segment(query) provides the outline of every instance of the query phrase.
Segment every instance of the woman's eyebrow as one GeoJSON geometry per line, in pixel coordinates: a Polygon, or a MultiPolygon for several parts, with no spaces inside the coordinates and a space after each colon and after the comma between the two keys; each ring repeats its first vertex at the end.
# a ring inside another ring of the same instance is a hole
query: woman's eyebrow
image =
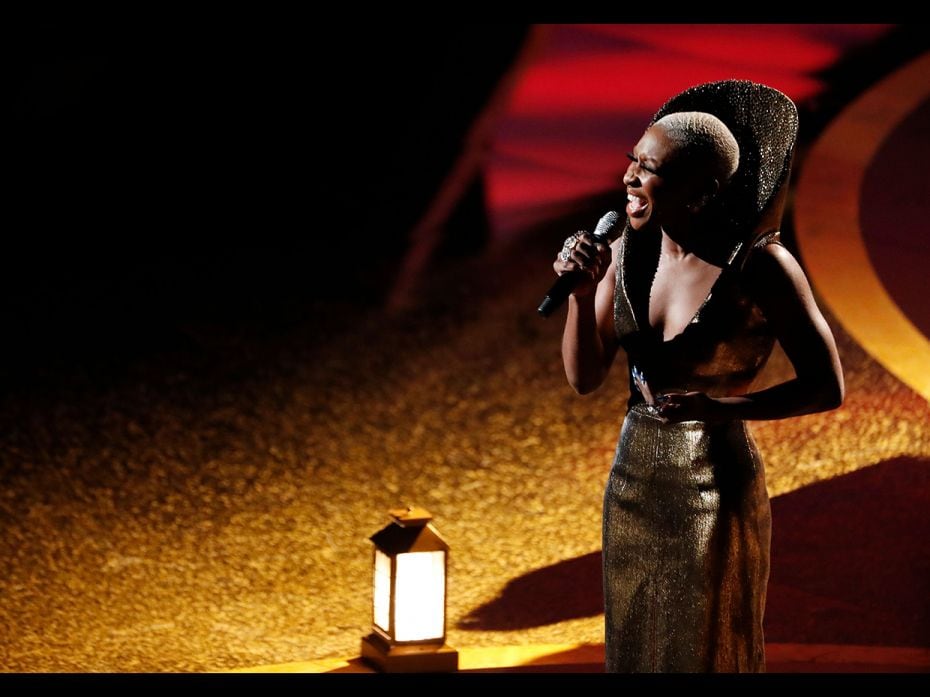
{"type": "Polygon", "coordinates": [[[638,154],[635,145],[631,152],[637,159],[642,159],[646,161],[650,161],[654,163],[659,162],[653,157],[648,155],[642,156],[638,154]]]}

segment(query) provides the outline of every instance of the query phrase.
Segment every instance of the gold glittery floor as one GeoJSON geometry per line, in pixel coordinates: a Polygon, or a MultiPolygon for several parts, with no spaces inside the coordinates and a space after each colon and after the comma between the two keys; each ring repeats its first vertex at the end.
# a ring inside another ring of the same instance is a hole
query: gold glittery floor
{"type": "MultiPolygon", "coordinates": [[[[539,626],[500,630],[461,627],[462,618],[497,597],[508,581],[560,561],[575,559],[599,550],[602,493],[627,395],[622,365],[615,365],[607,384],[591,396],[576,396],[565,380],[559,351],[564,311],[545,321],[534,310],[551,279],[551,253],[560,243],[548,240],[510,255],[506,265],[488,269],[475,259],[447,268],[422,288],[423,305],[393,319],[348,306],[317,307],[304,327],[272,340],[241,341],[217,363],[161,372],[143,365],[103,388],[79,379],[40,394],[5,398],[0,407],[0,521],[0,668],[10,671],[215,670],[353,654],[370,621],[370,535],[386,522],[385,509],[410,501],[429,508],[452,548],[449,591],[450,643],[460,646],[601,641],[603,619],[598,613],[539,626]],[[481,298],[467,305],[468,281],[485,284],[481,298]]],[[[752,427],[767,467],[772,496],[900,455],[930,456],[930,406],[857,348],[832,318],[846,373],[848,400],[840,411],[773,422],[755,422],[752,427]]],[[[764,376],[770,383],[789,374],[784,358],[775,358],[764,376]]]]}

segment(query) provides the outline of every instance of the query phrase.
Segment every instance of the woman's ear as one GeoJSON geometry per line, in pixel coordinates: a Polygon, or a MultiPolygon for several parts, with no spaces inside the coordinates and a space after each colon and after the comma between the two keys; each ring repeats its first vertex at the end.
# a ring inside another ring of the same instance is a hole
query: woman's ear
{"type": "Polygon", "coordinates": [[[695,201],[690,207],[692,212],[696,213],[700,211],[716,196],[720,189],[720,181],[715,177],[705,181],[695,201]]]}

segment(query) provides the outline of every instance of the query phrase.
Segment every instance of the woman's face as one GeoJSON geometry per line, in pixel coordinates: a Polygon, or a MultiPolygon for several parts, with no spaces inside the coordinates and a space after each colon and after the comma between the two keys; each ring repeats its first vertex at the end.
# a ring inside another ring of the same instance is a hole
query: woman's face
{"type": "Polygon", "coordinates": [[[623,178],[628,200],[626,210],[632,229],[640,229],[649,224],[670,225],[694,214],[693,204],[697,198],[695,191],[695,172],[683,166],[674,146],[661,126],[651,126],[628,155],[631,161],[623,178]]]}

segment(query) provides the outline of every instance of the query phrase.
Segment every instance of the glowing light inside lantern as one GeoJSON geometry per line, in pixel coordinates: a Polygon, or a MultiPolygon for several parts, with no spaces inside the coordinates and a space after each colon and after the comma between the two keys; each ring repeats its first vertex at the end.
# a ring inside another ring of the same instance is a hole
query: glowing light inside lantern
{"type": "Polygon", "coordinates": [[[444,614],[445,570],[444,551],[432,551],[400,554],[396,557],[395,636],[396,641],[416,641],[442,638],[444,634],[444,614]]]}
{"type": "Polygon", "coordinates": [[[391,562],[390,557],[380,550],[376,550],[374,568],[373,618],[375,624],[388,634],[390,631],[390,602],[391,580],[391,562]]]}

